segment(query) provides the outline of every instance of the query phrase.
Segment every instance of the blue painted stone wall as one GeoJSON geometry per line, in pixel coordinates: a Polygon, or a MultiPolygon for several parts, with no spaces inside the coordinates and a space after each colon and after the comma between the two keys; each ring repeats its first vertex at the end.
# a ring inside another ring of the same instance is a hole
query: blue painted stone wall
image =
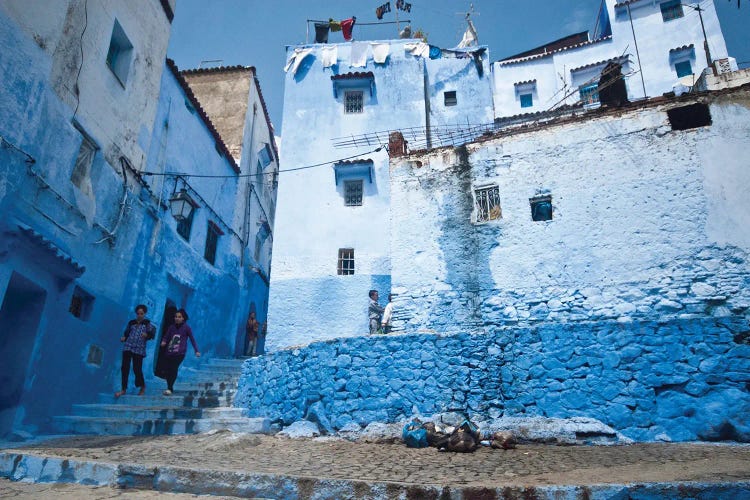
{"type": "Polygon", "coordinates": [[[418,414],[427,415],[451,409],[463,409],[475,420],[482,421],[503,416],[593,417],[637,440],[671,439],[675,441],[732,439],[750,442],[750,345],[741,341],[749,326],[743,318],[701,319],[622,323],[612,321],[559,324],[525,328],[497,328],[489,334],[459,334],[447,335],[419,334],[354,338],[315,343],[303,348],[289,349],[246,361],[235,404],[249,409],[251,415],[268,417],[286,425],[306,417],[328,420],[336,430],[354,421],[362,426],[374,421],[393,422],[418,414]]]}

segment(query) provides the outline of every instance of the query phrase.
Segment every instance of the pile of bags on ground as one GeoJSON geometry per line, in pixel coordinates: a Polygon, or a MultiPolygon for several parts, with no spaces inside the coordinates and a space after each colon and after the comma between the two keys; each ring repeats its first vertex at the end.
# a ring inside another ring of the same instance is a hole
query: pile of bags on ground
{"type": "Polygon", "coordinates": [[[414,418],[403,427],[402,437],[407,447],[416,448],[434,447],[441,451],[449,451],[463,453],[473,452],[481,445],[490,446],[497,449],[510,449],[515,448],[515,441],[511,433],[505,432],[496,432],[487,440],[482,440],[478,426],[472,422],[468,418],[464,418],[459,425],[453,426],[430,421],[422,423],[418,418],[414,418]]]}

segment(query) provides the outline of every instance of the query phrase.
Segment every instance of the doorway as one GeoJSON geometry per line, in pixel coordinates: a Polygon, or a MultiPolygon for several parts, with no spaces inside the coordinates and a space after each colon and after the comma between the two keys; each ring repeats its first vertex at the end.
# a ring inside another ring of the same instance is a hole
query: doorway
{"type": "Polygon", "coordinates": [[[0,349],[0,436],[5,435],[12,430],[15,414],[22,397],[26,374],[37,336],[37,332],[46,300],[46,291],[20,274],[13,271],[0,310],[0,349]]]}

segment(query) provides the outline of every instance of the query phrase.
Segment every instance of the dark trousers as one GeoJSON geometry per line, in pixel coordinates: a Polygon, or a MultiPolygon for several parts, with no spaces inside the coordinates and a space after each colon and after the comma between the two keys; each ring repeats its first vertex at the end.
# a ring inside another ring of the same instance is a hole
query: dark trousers
{"type": "Polygon", "coordinates": [[[180,356],[165,356],[165,362],[166,380],[170,391],[174,391],[173,387],[177,377],[179,367],[185,358],[185,354],[180,356]]]}
{"type": "Polygon", "coordinates": [[[127,390],[130,369],[131,359],[133,366],[133,370],[135,377],[135,383],[136,387],[145,387],[145,383],[142,368],[144,356],[141,356],[130,351],[123,351],[122,356],[121,379],[123,391],[127,390]]]}

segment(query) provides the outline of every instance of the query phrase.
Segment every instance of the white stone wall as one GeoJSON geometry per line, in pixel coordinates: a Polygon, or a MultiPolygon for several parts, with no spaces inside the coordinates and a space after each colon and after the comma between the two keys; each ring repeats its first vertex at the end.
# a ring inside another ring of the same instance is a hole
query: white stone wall
{"type": "Polygon", "coordinates": [[[612,319],[719,316],[744,313],[749,306],[747,253],[750,249],[749,208],[743,199],[750,185],[749,162],[743,153],[750,126],[746,90],[711,100],[712,126],[683,131],[672,131],[665,110],[693,102],[685,101],[601,115],[526,132],[519,132],[454,151],[446,149],[392,163],[392,282],[408,330],[430,329],[447,331],[501,324],[526,324],[543,321],[594,321],[612,319]],[[474,225],[472,187],[496,183],[500,193],[502,219],[474,225]],[[532,222],[529,199],[542,192],[552,196],[553,220],[545,222],[532,222]]]}

